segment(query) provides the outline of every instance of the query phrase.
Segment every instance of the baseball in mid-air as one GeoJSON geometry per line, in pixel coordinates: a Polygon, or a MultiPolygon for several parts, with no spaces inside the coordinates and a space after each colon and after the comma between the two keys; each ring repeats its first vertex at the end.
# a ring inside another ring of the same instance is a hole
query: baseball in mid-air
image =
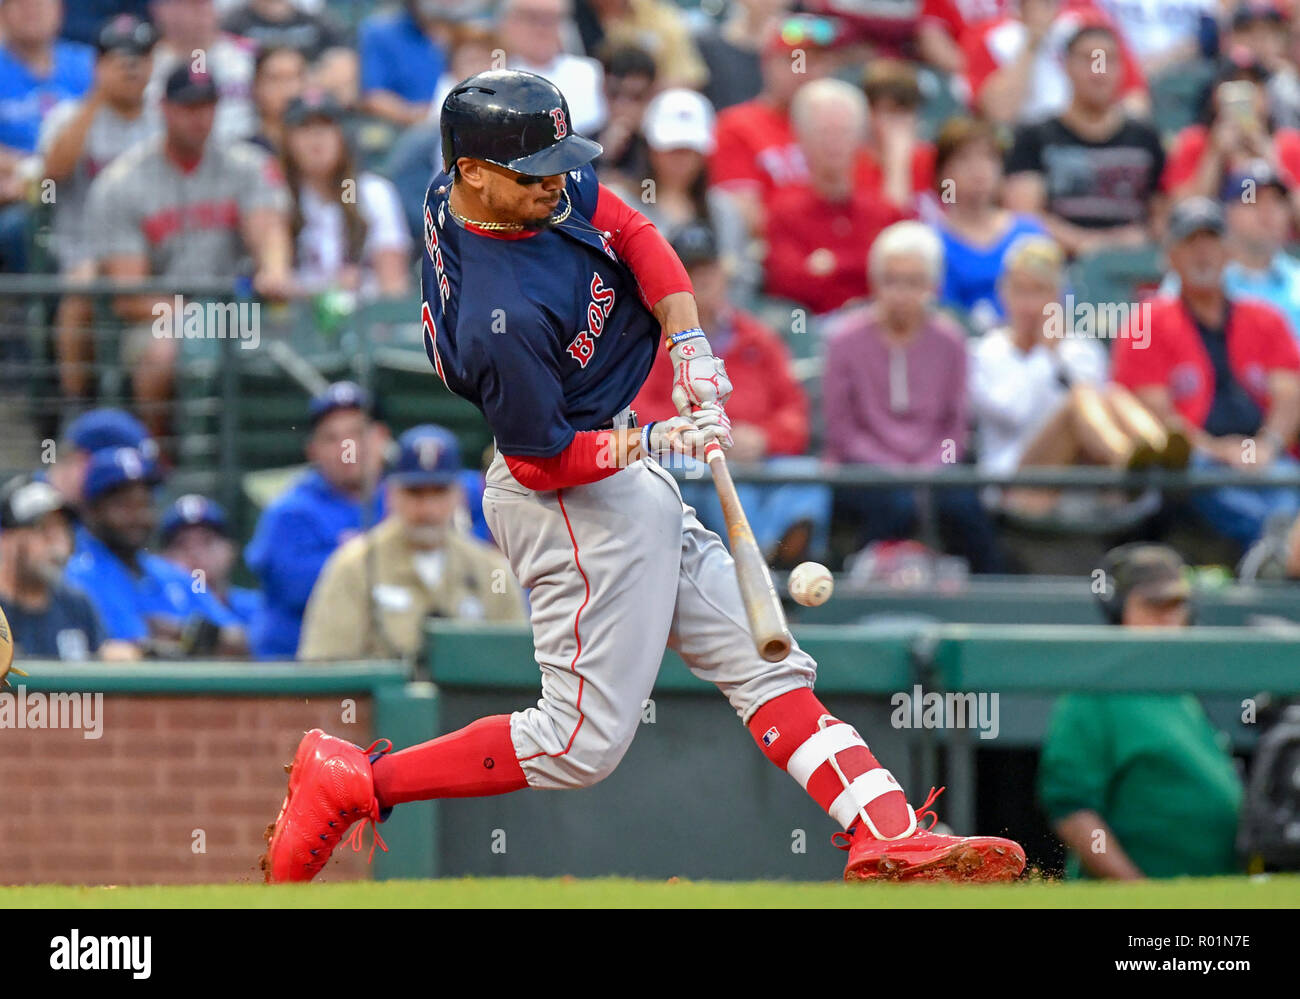
{"type": "Polygon", "coordinates": [[[815,562],[804,562],[792,569],[788,582],[788,587],[791,597],[798,603],[804,606],[819,606],[827,601],[832,594],[834,585],[831,573],[825,566],[815,562]]]}

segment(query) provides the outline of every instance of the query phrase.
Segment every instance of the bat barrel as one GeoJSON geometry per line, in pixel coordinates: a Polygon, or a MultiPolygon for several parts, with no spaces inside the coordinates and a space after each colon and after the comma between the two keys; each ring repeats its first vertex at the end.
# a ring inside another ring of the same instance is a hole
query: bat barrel
{"type": "Polygon", "coordinates": [[[768,567],[754,538],[732,480],[721,448],[714,445],[716,452],[706,451],[726,525],[738,582],[756,650],[765,661],[779,662],[789,654],[793,643],[768,567]]]}

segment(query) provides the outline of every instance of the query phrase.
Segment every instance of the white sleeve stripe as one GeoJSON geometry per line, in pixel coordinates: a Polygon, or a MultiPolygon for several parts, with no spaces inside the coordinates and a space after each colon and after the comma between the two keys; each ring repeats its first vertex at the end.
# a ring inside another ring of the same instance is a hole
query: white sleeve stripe
{"type": "Polygon", "coordinates": [[[838,723],[819,730],[802,743],[791,756],[786,767],[788,773],[805,789],[810,778],[816,769],[840,751],[856,745],[866,745],[850,724],[838,723]]]}
{"type": "Polygon", "coordinates": [[[855,778],[836,798],[828,810],[832,818],[846,828],[854,823],[860,810],[876,799],[892,791],[901,791],[900,785],[892,778],[892,774],[884,768],[876,768],[855,778]]]}

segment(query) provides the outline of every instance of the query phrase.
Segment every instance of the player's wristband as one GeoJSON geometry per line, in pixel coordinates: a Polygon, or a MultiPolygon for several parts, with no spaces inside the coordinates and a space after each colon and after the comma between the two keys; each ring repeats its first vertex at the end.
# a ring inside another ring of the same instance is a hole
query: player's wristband
{"type": "Polygon", "coordinates": [[[653,427],[657,421],[652,421],[642,427],[641,444],[643,457],[648,457],[652,455],[650,444],[650,434],[653,427]]]}
{"type": "Polygon", "coordinates": [[[693,338],[705,336],[704,331],[699,327],[684,330],[670,336],[666,339],[664,345],[665,349],[670,350],[679,344],[693,338]]]}

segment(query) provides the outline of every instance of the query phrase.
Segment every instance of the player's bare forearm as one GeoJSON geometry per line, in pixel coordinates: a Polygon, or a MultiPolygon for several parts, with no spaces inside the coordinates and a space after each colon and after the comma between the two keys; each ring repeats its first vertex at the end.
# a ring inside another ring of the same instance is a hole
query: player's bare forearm
{"type": "Polygon", "coordinates": [[[624,468],[646,456],[642,448],[642,431],[638,428],[609,430],[609,445],[610,457],[613,463],[612,467],[624,468]]]}
{"type": "Polygon", "coordinates": [[[1097,812],[1084,808],[1059,820],[1054,825],[1056,833],[1065,844],[1078,855],[1085,870],[1095,877],[1117,880],[1134,880],[1143,878],[1142,872],[1127,855],[1114,832],[1097,812]]]}
{"type": "Polygon", "coordinates": [[[676,292],[667,295],[654,304],[652,311],[666,336],[699,326],[699,315],[694,295],[689,292],[676,292]]]}

